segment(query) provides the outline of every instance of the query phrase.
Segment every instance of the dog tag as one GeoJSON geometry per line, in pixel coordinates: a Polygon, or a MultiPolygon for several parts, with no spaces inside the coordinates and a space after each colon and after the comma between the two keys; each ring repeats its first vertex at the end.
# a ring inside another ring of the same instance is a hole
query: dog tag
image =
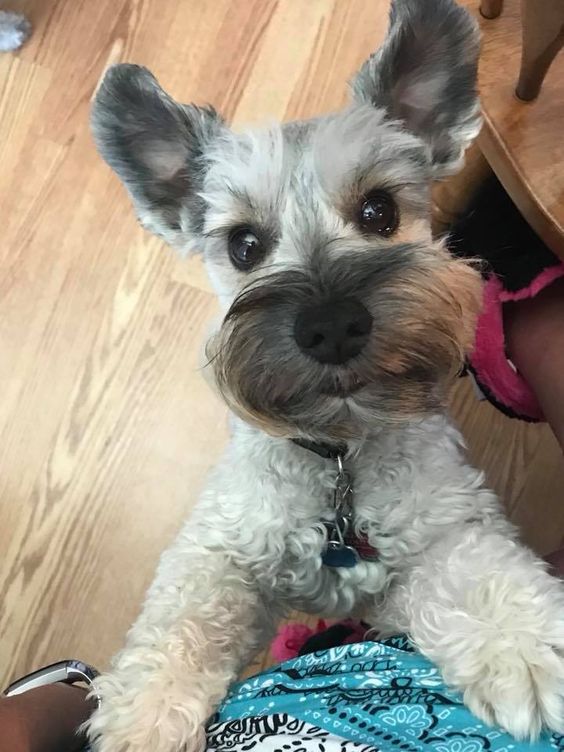
{"type": "Polygon", "coordinates": [[[348,532],[350,521],[346,518],[338,517],[335,523],[331,523],[326,524],[327,536],[327,541],[325,549],[322,555],[322,561],[324,565],[332,567],[341,567],[350,568],[355,566],[359,561],[359,555],[355,549],[345,543],[344,535],[348,532]]]}
{"type": "Polygon", "coordinates": [[[335,541],[330,541],[322,555],[322,561],[324,565],[331,567],[338,567],[351,568],[357,565],[359,558],[357,551],[353,548],[335,541]]]}

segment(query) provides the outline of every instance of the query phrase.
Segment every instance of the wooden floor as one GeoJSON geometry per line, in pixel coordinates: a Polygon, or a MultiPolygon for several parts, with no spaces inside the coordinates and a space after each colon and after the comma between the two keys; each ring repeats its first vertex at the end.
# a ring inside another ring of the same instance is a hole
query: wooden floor
{"type": "MultiPolygon", "coordinates": [[[[21,54],[0,56],[0,458],[0,682],[49,661],[72,655],[104,667],[135,615],[158,558],[189,510],[226,437],[225,412],[198,373],[199,349],[215,305],[199,261],[183,262],[137,227],[123,189],[95,153],[88,130],[89,103],[102,71],[111,61],[128,60],[147,64],[178,99],[212,103],[238,123],[280,117],[306,116],[338,106],[346,99],[345,82],[362,59],[377,45],[385,29],[388,0],[73,0],[12,0],[10,6],[28,11],[35,33],[21,54]]],[[[454,399],[455,411],[467,435],[473,456],[486,470],[531,544],[543,552],[561,543],[564,536],[564,463],[548,429],[508,421],[487,405],[476,403],[468,384],[461,384],[454,399]]]]}
{"type": "MultiPolygon", "coordinates": [[[[502,14],[494,19],[485,19],[478,11],[481,0],[457,0],[473,13],[479,23],[482,35],[479,79],[482,91],[481,99],[484,124],[478,142],[502,183],[526,219],[545,242],[564,260],[564,140],[562,136],[564,117],[564,51],[557,55],[545,79],[538,97],[535,102],[522,102],[514,94],[519,74],[522,46],[522,0],[504,0],[502,14]]],[[[529,0],[531,7],[536,7],[539,20],[546,16],[550,33],[557,30],[564,21],[564,3],[557,1],[529,0]],[[555,21],[550,14],[557,14],[555,21]]]]}

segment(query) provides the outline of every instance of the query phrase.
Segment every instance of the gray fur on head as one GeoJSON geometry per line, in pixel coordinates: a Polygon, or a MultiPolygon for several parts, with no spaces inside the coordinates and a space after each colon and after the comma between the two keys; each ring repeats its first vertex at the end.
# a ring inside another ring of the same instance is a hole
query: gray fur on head
{"type": "Polygon", "coordinates": [[[407,128],[429,144],[435,177],[442,177],[459,169],[464,150],[479,131],[481,121],[476,90],[475,91],[479,48],[479,33],[476,23],[466,11],[451,0],[393,0],[391,8],[389,32],[382,46],[365,63],[351,84],[356,100],[385,108],[389,116],[402,120],[407,128]]]}
{"type": "Polygon", "coordinates": [[[452,170],[479,123],[475,90],[477,41],[473,22],[450,0],[394,0],[390,32],[381,50],[366,63],[354,82],[355,100],[347,109],[321,118],[234,133],[212,109],[176,103],[147,70],[130,64],[110,68],[95,98],[92,127],[99,150],[128,188],[143,224],[181,250],[198,246],[227,316],[208,348],[217,385],[234,411],[269,431],[351,437],[367,431],[374,420],[401,420],[435,408],[445,397],[445,387],[472,340],[473,320],[480,298],[479,276],[463,263],[454,261],[430,235],[429,188],[431,179],[452,170]],[[343,297],[361,304],[375,323],[363,351],[338,367],[319,364],[298,345],[293,324],[312,301],[324,307],[343,297]],[[363,211],[376,195],[394,209],[382,233],[365,225],[363,211]],[[243,231],[261,251],[255,264],[241,266],[233,255],[233,242],[243,231]]]}
{"type": "Polygon", "coordinates": [[[184,250],[192,237],[200,232],[205,207],[199,195],[205,173],[205,152],[211,142],[223,126],[223,121],[212,108],[178,104],[162,89],[153,75],[144,67],[128,64],[120,64],[109,68],[96,95],[92,113],[92,127],[97,147],[104,158],[115,171],[129,190],[142,224],[174,246],[184,250]]]}
{"type": "Polygon", "coordinates": [[[397,243],[388,257],[379,247],[354,251],[347,242],[332,261],[326,245],[313,251],[307,265],[274,269],[245,287],[230,307],[220,331],[208,344],[207,351],[214,368],[217,384],[228,405],[246,420],[279,435],[308,434],[336,439],[348,439],[369,433],[374,421],[398,421],[441,408],[446,384],[459,366],[468,343],[478,289],[473,271],[460,262],[453,260],[440,248],[397,243]],[[364,352],[343,367],[323,365],[300,353],[291,334],[297,314],[307,306],[329,300],[359,299],[371,314],[374,329],[364,352]],[[361,385],[354,399],[340,398],[361,385]]]}
{"type": "MultiPolygon", "coordinates": [[[[207,206],[200,195],[208,165],[208,156],[218,137],[229,131],[213,108],[178,104],[165,92],[147,69],[136,65],[120,64],[109,69],[95,98],[92,116],[93,131],[98,150],[129,189],[141,223],[175,247],[185,250],[201,235],[207,206]]],[[[467,12],[451,0],[392,0],[389,33],[382,47],[366,61],[351,84],[356,101],[378,107],[391,120],[401,120],[405,129],[421,139],[428,148],[429,174],[436,178],[458,170],[465,149],[477,133],[481,122],[475,88],[478,51],[478,29],[467,12]]],[[[389,159],[393,160],[393,146],[390,141],[389,159]]]]}

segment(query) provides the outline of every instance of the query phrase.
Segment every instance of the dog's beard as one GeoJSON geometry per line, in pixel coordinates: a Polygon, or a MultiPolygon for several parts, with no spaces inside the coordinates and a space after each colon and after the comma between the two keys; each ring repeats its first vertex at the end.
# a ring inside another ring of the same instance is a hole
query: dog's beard
{"type": "Polygon", "coordinates": [[[332,261],[315,255],[308,269],[288,269],[257,278],[235,299],[218,333],[208,342],[207,351],[218,388],[231,409],[245,420],[274,435],[294,437],[300,435],[329,440],[357,439],[369,434],[376,424],[403,422],[442,408],[451,382],[472,343],[474,326],[481,298],[480,276],[469,264],[451,258],[440,246],[401,245],[391,249],[355,252],[332,261]],[[370,339],[361,354],[342,366],[322,365],[300,351],[293,337],[295,316],[302,307],[331,298],[359,298],[374,317],[370,339]]]}

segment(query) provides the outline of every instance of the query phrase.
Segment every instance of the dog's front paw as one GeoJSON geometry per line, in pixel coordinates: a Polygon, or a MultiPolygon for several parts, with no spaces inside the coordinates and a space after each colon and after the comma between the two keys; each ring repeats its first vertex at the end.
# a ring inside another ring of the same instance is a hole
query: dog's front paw
{"type": "Polygon", "coordinates": [[[464,701],[472,711],[488,723],[496,723],[518,739],[535,739],[543,728],[564,734],[564,656],[551,644],[549,639],[545,642],[524,633],[504,645],[502,640],[493,639],[491,644],[486,643],[480,656],[481,669],[476,680],[464,692],[464,701]]]}
{"type": "Polygon", "coordinates": [[[162,675],[143,681],[139,685],[131,683],[130,677],[126,684],[118,673],[99,676],[94,685],[94,690],[102,700],[100,706],[95,712],[88,723],[88,735],[91,741],[93,752],[202,752],[205,748],[205,723],[210,710],[201,703],[192,699],[186,689],[177,685],[173,679],[169,681],[162,675]]]}
{"type": "Polygon", "coordinates": [[[516,583],[514,577],[492,577],[470,593],[466,603],[469,615],[453,612],[449,644],[443,655],[443,669],[446,680],[463,691],[466,704],[477,716],[490,723],[496,723],[518,739],[536,739],[543,728],[564,734],[564,590],[562,584],[550,577],[539,567],[524,570],[520,583],[516,583]]]}

